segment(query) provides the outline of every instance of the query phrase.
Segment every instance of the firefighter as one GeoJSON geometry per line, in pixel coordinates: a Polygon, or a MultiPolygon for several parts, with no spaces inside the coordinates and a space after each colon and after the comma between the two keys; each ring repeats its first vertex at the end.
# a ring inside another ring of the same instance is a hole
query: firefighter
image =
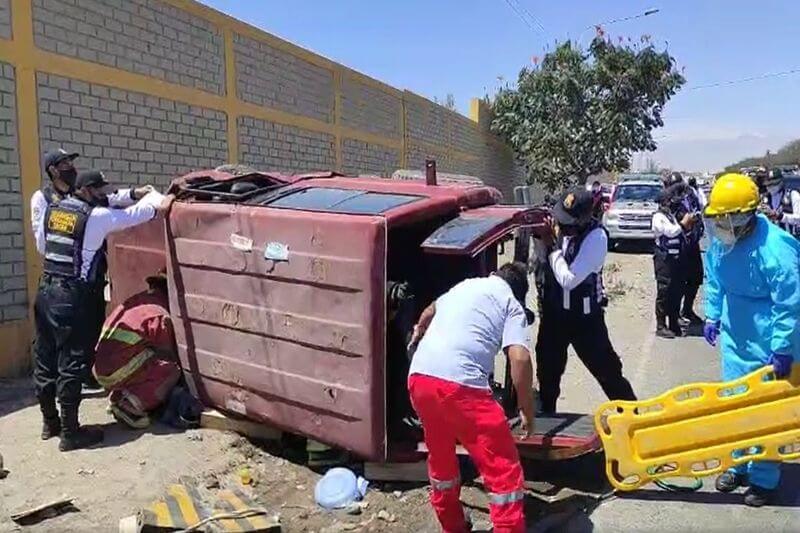
{"type": "Polygon", "coordinates": [[[659,210],[653,215],[652,224],[655,240],[653,260],[657,291],[655,306],[656,324],[656,335],[662,338],[670,339],[683,335],[679,322],[679,313],[681,297],[685,285],[684,251],[687,245],[686,232],[690,230],[694,222],[694,217],[688,213],[684,213],[679,221],[676,215],[678,209],[675,204],[680,202],[680,198],[676,198],[678,191],[674,186],[659,193],[659,210]]]}
{"type": "Polygon", "coordinates": [[[102,433],[79,426],[78,412],[81,398],[81,381],[85,374],[86,348],[94,326],[89,322],[94,295],[92,291],[105,274],[105,240],[108,234],[147,222],[167,208],[170,200],[154,191],[135,205],[122,209],[110,209],[100,206],[106,203],[109,186],[99,171],[81,173],[76,180],[74,193],[48,206],[36,235],[37,247],[44,250],[43,272],[34,307],[36,333],[34,381],[43,419],[42,440],[60,434],[59,449],[65,451],[90,446],[102,440],[102,433]],[[56,396],[61,408],[60,413],[56,406],[56,396]]]}
{"type": "MultiPolygon", "coordinates": [[[[722,362],[722,380],[727,381],[742,377],[766,365],[772,365],[777,380],[788,377],[800,351],[797,335],[800,312],[800,244],[788,234],[769,222],[765,216],[757,213],[759,198],[757,187],[749,177],[739,174],[728,174],[721,177],[713,187],[705,213],[712,242],[706,254],[705,324],[703,337],[714,347],[719,339],[722,362]]],[[[741,486],[750,484],[743,501],[750,506],[762,506],[773,498],[780,476],[779,463],[757,461],[741,464],[717,477],[716,488],[722,492],[730,492],[741,486]]],[[[736,451],[733,456],[742,456],[741,451],[736,451]]]]}
{"type": "Polygon", "coordinates": [[[782,172],[779,168],[771,170],[763,179],[760,210],[772,221],[796,237],[800,235],[800,192],[793,190],[786,190],[782,172]]]}
{"type": "Polygon", "coordinates": [[[149,413],[166,401],[182,374],[177,361],[174,332],[169,312],[166,272],[162,271],[147,278],[148,290],[134,295],[114,309],[104,324],[96,350],[96,356],[93,371],[98,382],[110,393],[110,405],[112,413],[117,420],[133,428],[140,429],[146,428],[150,423],[149,413]]]}
{"type": "Polygon", "coordinates": [[[608,247],[607,234],[592,216],[592,194],[581,187],[565,192],[553,210],[555,222],[542,238],[548,254],[544,277],[540,326],[536,349],[537,373],[540,389],[541,411],[546,414],[554,414],[560,390],[560,382],[566,366],[568,345],[572,345],[579,357],[610,399],[635,400],[635,395],[629,382],[622,374],[622,363],[611,343],[606,325],[600,278],[608,247]]]}
{"type": "Polygon", "coordinates": [[[515,442],[502,407],[493,399],[488,377],[493,371],[495,356],[502,347],[508,356],[523,426],[528,435],[532,434],[534,416],[533,373],[529,349],[530,337],[524,303],[528,288],[527,268],[522,263],[508,263],[488,277],[467,279],[457,284],[424,311],[413,331],[412,344],[419,342],[410,365],[408,385],[412,403],[421,420],[428,452],[428,469],[432,489],[430,499],[444,532],[468,531],[460,500],[459,465],[456,454],[457,441],[464,446],[481,474],[489,494],[490,515],[496,532],[524,532],[523,493],[523,475],[515,442]]]}

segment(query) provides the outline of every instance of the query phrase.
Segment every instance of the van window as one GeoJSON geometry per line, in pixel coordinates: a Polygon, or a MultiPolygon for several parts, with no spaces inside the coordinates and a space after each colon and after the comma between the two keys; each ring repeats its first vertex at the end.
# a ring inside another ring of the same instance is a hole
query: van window
{"type": "Polygon", "coordinates": [[[465,248],[496,226],[506,220],[501,217],[476,217],[472,218],[464,217],[460,217],[452,220],[438,229],[423,243],[423,247],[460,249],[465,248]]]}
{"type": "Polygon", "coordinates": [[[316,211],[323,211],[348,214],[381,214],[393,208],[413,202],[421,199],[421,196],[380,193],[356,190],[329,188],[308,188],[295,191],[262,204],[272,207],[316,211]]]}

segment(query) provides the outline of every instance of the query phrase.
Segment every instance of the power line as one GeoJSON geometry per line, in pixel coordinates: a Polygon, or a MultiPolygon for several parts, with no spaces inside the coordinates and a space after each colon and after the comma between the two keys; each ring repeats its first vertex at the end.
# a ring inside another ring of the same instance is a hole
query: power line
{"type": "MultiPolygon", "coordinates": [[[[521,3],[517,2],[518,5],[521,9],[527,16],[531,20],[540,28],[542,32],[546,32],[545,28],[539,19],[535,16],[521,3]]],[[[518,0],[514,0],[515,2],[518,0]]]]}
{"type": "Polygon", "coordinates": [[[532,21],[527,18],[526,17],[521,10],[519,5],[512,0],[504,0],[508,6],[512,9],[519,19],[532,31],[541,34],[541,31],[533,25],[532,21]]]}
{"type": "Polygon", "coordinates": [[[787,76],[796,74],[800,74],[800,68],[796,68],[794,69],[772,73],[765,74],[738,79],[728,80],[707,84],[689,87],[685,90],[696,90],[724,86],[728,86],[755,81],[772,78],[787,76]]]}

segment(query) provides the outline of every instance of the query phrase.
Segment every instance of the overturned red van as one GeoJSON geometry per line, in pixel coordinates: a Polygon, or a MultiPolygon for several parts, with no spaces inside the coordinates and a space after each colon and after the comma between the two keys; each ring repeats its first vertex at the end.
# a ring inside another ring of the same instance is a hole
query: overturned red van
{"type": "MultiPolygon", "coordinates": [[[[179,357],[189,387],[205,404],[346,449],[365,459],[383,462],[417,447],[405,434],[393,432],[390,417],[399,416],[390,391],[404,386],[406,375],[392,372],[392,357],[405,357],[405,345],[395,347],[388,331],[387,287],[399,282],[410,288],[418,311],[457,282],[468,277],[487,274],[497,267],[498,245],[517,228],[542,226],[546,212],[535,207],[499,205],[500,193],[487,186],[348,177],[333,173],[289,175],[254,172],[242,176],[203,170],[176,180],[171,187],[177,198],[166,218],[114,237],[108,244],[112,302],[117,303],[144,287],[144,277],[166,265],[179,357]]],[[[565,443],[593,447],[593,439],[565,443]]],[[[541,437],[531,445],[542,445],[541,437]]]]}

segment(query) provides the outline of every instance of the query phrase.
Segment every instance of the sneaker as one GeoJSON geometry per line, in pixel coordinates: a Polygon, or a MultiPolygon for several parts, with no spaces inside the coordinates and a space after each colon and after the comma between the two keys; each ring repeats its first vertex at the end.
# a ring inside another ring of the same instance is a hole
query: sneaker
{"type": "Polygon", "coordinates": [[[776,490],[774,489],[766,489],[752,485],[745,493],[744,502],[747,506],[754,507],[761,507],[771,502],[775,496],[776,490]]]}
{"type": "Polygon", "coordinates": [[[717,478],[715,484],[716,491],[727,493],[734,491],[739,487],[747,485],[747,476],[730,471],[726,471],[717,478]]]}
{"type": "Polygon", "coordinates": [[[661,338],[668,339],[674,339],[675,337],[675,333],[669,329],[665,327],[659,327],[656,331],[656,336],[661,338]]]}

